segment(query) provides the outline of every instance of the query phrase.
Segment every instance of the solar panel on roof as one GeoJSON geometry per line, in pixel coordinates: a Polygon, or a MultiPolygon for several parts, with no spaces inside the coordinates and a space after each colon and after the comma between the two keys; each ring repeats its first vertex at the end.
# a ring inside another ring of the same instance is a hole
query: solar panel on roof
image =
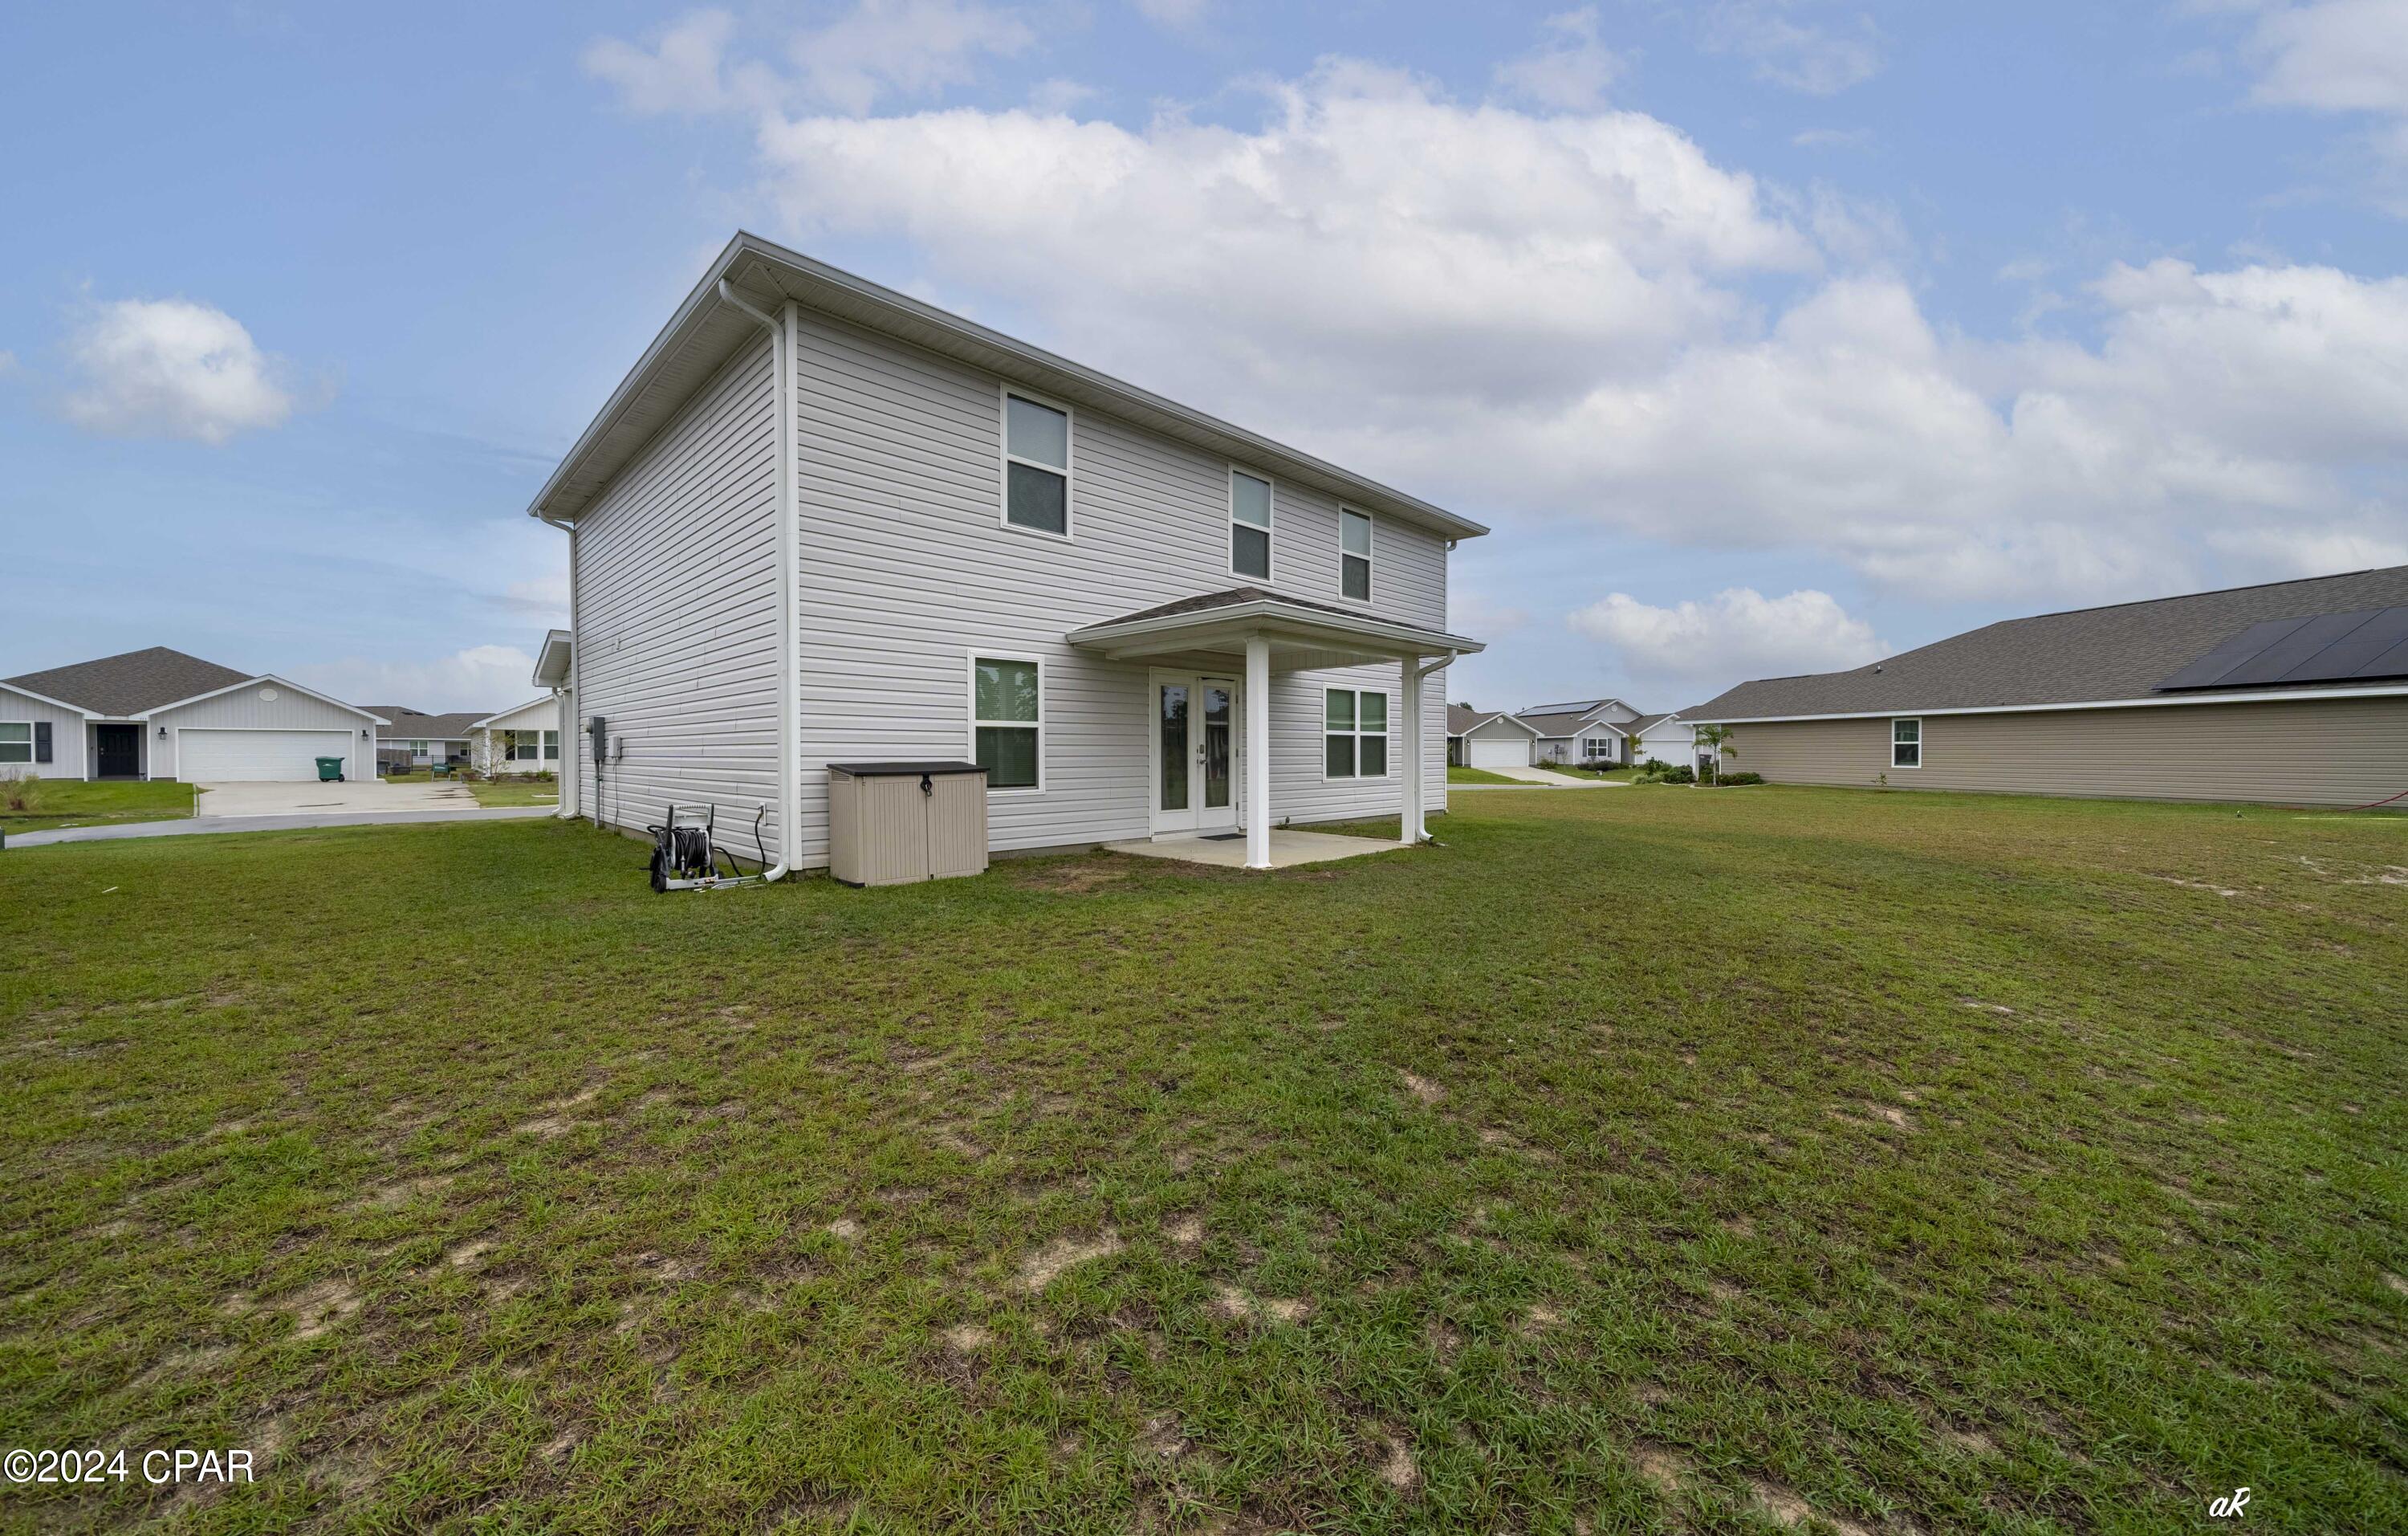
{"type": "Polygon", "coordinates": [[[2157,685],[2158,691],[2375,680],[2408,676],[2408,606],[2261,622],[2226,639],[2157,685]]]}

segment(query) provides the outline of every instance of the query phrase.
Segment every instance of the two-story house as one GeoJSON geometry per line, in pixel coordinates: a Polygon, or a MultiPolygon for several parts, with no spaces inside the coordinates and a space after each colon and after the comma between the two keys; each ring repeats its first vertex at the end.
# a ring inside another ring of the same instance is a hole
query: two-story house
{"type": "Polygon", "coordinates": [[[1407,842],[1445,802],[1443,667],[1480,643],[1446,631],[1448,552],[1484,526],[1344,469],[749,235],[738,235],[583,434],[529,509],[570,537],[572,628],[547,640],[536,678],[564,696],[563,812],[625,828],[658,820],[666,804],[716,804],[723,826],[766,806],[766,854],[786,870],[827,863],[827,764],[859,760],[972,758],[988,771],[991,847],[998,852],[1243,832],[1249,866],[1268,867],[1274,825],[1398,814],[1407,842]]]}

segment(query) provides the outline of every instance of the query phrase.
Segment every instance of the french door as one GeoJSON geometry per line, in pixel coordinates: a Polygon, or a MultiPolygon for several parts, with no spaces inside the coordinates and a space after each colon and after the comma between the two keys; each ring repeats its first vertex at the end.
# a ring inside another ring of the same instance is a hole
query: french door
{"type": "Polygon", "coordinates": [[[1149,765],[1152,788],[1151,827],[1154,833],[1188,832],[1206,834],[1232,830],[1238,825],[1237,797],[1240,689],[1232,679],[1157,671],[1149,676],[1149,765]]]}

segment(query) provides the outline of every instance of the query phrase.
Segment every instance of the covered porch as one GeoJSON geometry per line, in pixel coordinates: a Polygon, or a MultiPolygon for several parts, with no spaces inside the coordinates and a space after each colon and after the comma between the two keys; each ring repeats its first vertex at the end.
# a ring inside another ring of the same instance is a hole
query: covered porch
{"type": "MultiPolygon", "coordinates": [[[[1277,595],[1259,588],[1240,588],[1188,598],[1082,627],[1066,635],[1067,643],[1111,661],[1148,667],[1148,766],[1155,809],[1151,841],[1158,846],[1183,840],[1212,861],[1260,868],[1370,851],[1388,845],[1362,839],[1328,840],[1358,847],[1285,858],[1274,845],[1276,823],[1296,812],[1273,802],[1271,680],[1288,673],[1393,663],[1399,671],[1398,734],[1404,747],[1394,768],[1387,762],[1388,721],[1373,735],[1369,719],[1349,718],[1333,741],[1360,752],[1367,766],[1377,749],[1379,776],[1398,782],[1401,845],[1424,841],[1426,764],[1424,724],[1436,705],[1426,699],[1427,677],[1457,657],[1483,649],[1478,641],[1349,608],[1277,595]]],[[[1320,840],[1326,835],[1282,831],[1279,838],[1320,840]]],[[[1384,692],[1362,703],[1385,706],[1384,692]]],[[[1285,851],[1292,856],[1305,845],[1292,840],[1285,851]]],[[[1354,709],[1341,687],[1337,701],[1354,709]]]]}

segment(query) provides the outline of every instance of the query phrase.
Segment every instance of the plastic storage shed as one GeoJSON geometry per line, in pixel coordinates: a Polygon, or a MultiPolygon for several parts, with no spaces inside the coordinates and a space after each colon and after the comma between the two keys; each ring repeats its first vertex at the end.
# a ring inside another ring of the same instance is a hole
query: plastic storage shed
{"type": "Polygon", "coordinates": [[[858,886],[886,885],[982,873],[987,868],[988,839],[985,769],[971,762],[945,760],[829,764],[830,872],[837,880],[858,886]]]}

